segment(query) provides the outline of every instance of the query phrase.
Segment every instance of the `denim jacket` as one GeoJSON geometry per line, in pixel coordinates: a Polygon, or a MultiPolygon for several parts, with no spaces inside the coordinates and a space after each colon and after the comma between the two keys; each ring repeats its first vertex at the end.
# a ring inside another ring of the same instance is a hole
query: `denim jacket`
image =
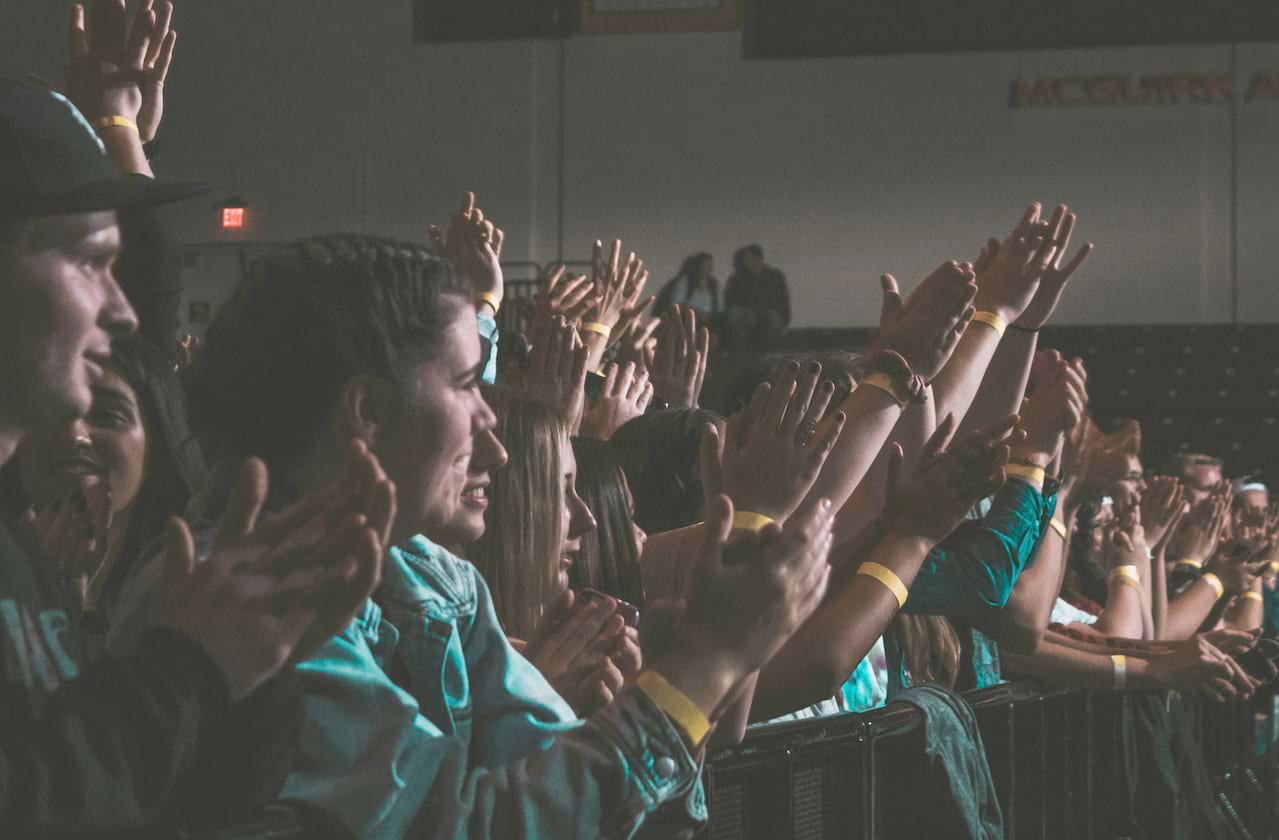
{"type": "Polygon", "coordinates": [[[683,798],[685,822],[705,820],[698,766],[668,718],[640,692],[629,688],[609,707],[584,724],[529,662],[510,646],[497,619],[486,584],[473,566],[419,536],[388,553],[378,603],[368,602],[354,623],[299,667],[306,693],[306,718],[295,767],[282,796],[307,800],[338,817],[360,838],[584,838],[633,836],[647,815],[665,801],[683,798]]]}

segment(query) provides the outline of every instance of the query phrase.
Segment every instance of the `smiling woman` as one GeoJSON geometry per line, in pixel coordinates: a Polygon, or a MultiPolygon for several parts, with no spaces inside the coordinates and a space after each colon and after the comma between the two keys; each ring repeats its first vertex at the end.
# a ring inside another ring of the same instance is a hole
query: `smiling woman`
{"type": "Polygon", "coordinates": [[[36,513],[35,525],[53,561],[69,574],[86,577],[86,604],[107,613],[141,551],[162,532],[169,517],[182,514],[194,490],[205,483],[205,463],[187,427],[181,388],[172,359],[144,339],[133,337],[115,342],[112,357],[91,387],[92,403],[85,417],[32,435],[24,441],[4,477],[6,504],[15,514],[31,505],[36,513]],[[92,546],[64,535],[91,534],[92,546]]]}

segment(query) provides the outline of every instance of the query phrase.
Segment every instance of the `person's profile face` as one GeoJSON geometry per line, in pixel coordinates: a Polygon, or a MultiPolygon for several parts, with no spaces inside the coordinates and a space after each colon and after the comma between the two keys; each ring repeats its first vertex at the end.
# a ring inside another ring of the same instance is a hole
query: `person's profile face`
{"type": "Polygon", "coordinates": [[[108,367],[92,387],[92,403],[87,415],[55,428],[39,430],[24,439],[17,456],[23,487],[33,504],[40,508],[66,498],[76,489],[91,483],[105,482],[110,489],[112,513],[118,513],[133,504],[142,485],[146,460],[147,433],[135,391],[121,375],[108,367]]]}
{"type": "Polygon", "coordinates": [[[486,430],[475,436],[468,471],[468,475],[453,515],[447,523],[426,535],[437,543],[446,546],[462,546],[475,542],[483,536],[486,529],[485,515],[489,505],[488,489],[491,483],[491,472],[505,465],[507,461],[507,452],[492,430],[486,430]]]}
{"type": "Polygon", "coordinates": [[[387,474],[397,487],[397,512],[392,538],[397,542],[418,533],[430,533],[453,520],[467,486],[476,439],[495,428],[496,419],[479,390],[482,363],[473,307],[469,303],[459,306],[457,315],[444,333],[439,350],[416,367],[405,384],[404,408],[384,423],[372,447],[387,474]]]}
{"type": "Polygon", "coordinates": [[[17,236],[0,245],[0,396],[0,412],[27,432],[58,426],[84,415],[90,409],[93,383],[100,381],[110,360],[111,340],[130,334],[137,329],[137,318],[113,276],[113,267],[120,248],[120,235],[114,210],[36,218],[22,225],[17,236]]]}
{"type": "Polygon", "coordinates": [[[713,275],[714,265],[713,257],[708,256],[702,259],[700,266],[700,275],[702,279],[707,278],[713,275]]]}

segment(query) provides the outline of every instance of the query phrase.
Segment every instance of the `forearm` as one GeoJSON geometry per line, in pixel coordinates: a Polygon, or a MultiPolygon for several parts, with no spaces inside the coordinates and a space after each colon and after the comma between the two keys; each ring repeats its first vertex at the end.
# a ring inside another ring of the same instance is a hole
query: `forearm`
{"type": "Polygon", "coordinates": [[[998,613],[996,618],[997,638],[1002,646],[1024,653],[1032,652],[1051,621],[1052,610],[1061,587],[1065,567],[1068,542],[1054,529],[1050,528],[1041,539],[1033,562],[1018,578],[1005,608],[998,613]]]}
{"type": "Polygon", "coordinates": [[[1011,415],[1020,413],[1037,345],[1038,333],[1010,328],[1000,340],[961,427],[960,432],[989,429],[1011,415]]]}
{"type": "Polygon", "coordinates": [[[1167,574],[1165,568],[1165,561],[1164,548],[1160,549],[1154,553],[1150,566],[1151,604],[1151,613],[1153,625],[1153,639],[1160,640],[1166,638],[1167,628],[1168,604],[1167,591],[1167,574]]]}
{"type": "Polygon", "coordinates": [[[876,387],[857,387],[839,408],[847,417],[844,428],[815,483],[807,496],[808,501],[826,497],[835,509],[842,510],[854,491],[864,479],[903,414],[903,410],[891,396],[876,387]]]}
{"type": "Polygon", "coordinates": [[[1126,651],[1109,651],[1103,647],[1096,652],[1081,650],[1058,643],[1055,638],[1046,637],[1033,654],[1028,655],[1007,651],[1001,647],[1001,661],[1004,671],[1019,676],[1033,677],[1054,685],[1105,690],[1116,687],[1116,667],[1112,655],[1125,655],[1126,674],[1125,685],[1130,688],[1157,688],[1161,685],[1149,675],[1146,660],[1133,657],[1126,651]]]}
{"type": "Polygon", "coordinates": [[[1109,581],[1107,602],[1093,627],[1101,635],[1136,639],[1143,639],[1143,617],[1142,594],[1137,588],[1125,583],[1116,575],[1112,575],[1109,581]]]}
{"type": "Polygon", "coordinates": [[[892,443],[900,444],[903,452],[903,474],[910,475],[924,445],[936,430],[936,420],[931,393],[924,402],[909,404],[887,439],[886,445],[881,448],[870,469],[837,515],[835,528],[836,544],[854,537],[860,533],[878,517],[886,504],[885,491],[890,448],[892,443]]]}
{"type": "Polygon", "coordinates": [[[1264,596],[1262,590],[1263,584],[1261,578],[1257,578],[1248,592],[1233,598],[1222,617],[1226,626],[1231,629],[1250,631],[1261,627],[1264,619],[1264,596]]]}
{"type": "Polygon", "coordinates": [[[123,126],[112,126],[98,130],[98,135],[104,144],[109,160],[124,174],[139,174],[148,177],[155,177],[146,157],[139,134],[135,129],[123,126]]]}
{"type": "Polygon", "coordinates": [[[582,339],[587,349],[586,370],[590,372],[600,371],[610,338],[595,331],[582,331],[582,339]]]}
{"type": "Polygon", "coordinates": [[[932,383],[936,406],[936,416],[942,419],[953,414],[957,422],[962,424],[975,398],[986,371],[1000,343],[999,333],[984,324],[975,322],[969,325],[950,359],[932,383]]]}
{"type": "MultiPolygon", "coordinates": [[[[842,571],[838,587],[761,671],[751,709],[751,721],[767,720],[828,699],[835,694],[885,631],[899,607],[896,597],[877,579],[856,573],[861,563],[849,563],[842,571]]],[[[882,538],[866,560],[880,564],[894,573],[908,589],[913,584],[920,565],[930,549],[930,543],[920,538],[889,533],[882,538]]]]}
{"type": "Polygon", "coordinates": [[[1169,640],[1184,640],[1195,634],[1213,612],[1218,600],[1217,590],[1201,577],[1168,603],[1165,638],[1169,640]]]}

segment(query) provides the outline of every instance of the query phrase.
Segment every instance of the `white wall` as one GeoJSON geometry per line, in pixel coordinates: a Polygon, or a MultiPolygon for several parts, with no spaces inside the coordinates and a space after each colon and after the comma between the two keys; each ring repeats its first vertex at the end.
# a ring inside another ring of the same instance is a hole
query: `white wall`
{"type": "MultiPolygon", "coordinates": [[[[907,286],[945,258],[971,258],[985,236],[1003,236],[1029,198],[1068,202],[1082,213],[1082,234],[1099,245],[1060,314],[1064,323],[1217,322],[1279,320],[1276,139],[1279,102],[1016,111],[1007,106],[1010,79],[1071,74],[1206,71],[1235,67],[1240,89],[1255,68],[1279,68],[1279,45],[1186,47],[744,62],[737,34],[579,37],[564,43],[526,41],[437,46],[411,44],[409,3],[316,0],[181,0],[176,21],[180,34],[164,133],[163,176],[211,180],[219,197],[238,189],[250,202],[251,238],[270,241],[341,228],[420,238],[427,221],[440,221],[468,187],[509,231],[508,258],[546,261],[587,256],[591,239],[622,234],[663,279],[694,249],[715,252],[722,277],[734,247],[755,240],[790,277],[798,324],[868,324],[878,309],[878,274],[890,270],[907,286]],[[560,168],[560,107],[566,124],[560,168]]],[[[43,0],[0,6],[0,69],[59,72],[64,6],[43,0]]],[[[233,258],[202,258],[191,273],[194,297],[217,300],[235,272],[233,258]]],[[[185,241],[221,239],[208,199],[181,207],[175,215],[185,241]]]]}

